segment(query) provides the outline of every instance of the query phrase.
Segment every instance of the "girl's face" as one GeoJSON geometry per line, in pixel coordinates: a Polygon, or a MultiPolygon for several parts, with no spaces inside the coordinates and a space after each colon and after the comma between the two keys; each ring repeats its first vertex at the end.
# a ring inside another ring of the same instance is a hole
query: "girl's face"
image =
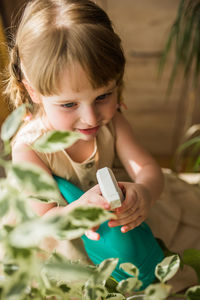
{"type": "Polygon", "coordinates": [[[115,80],[109,82],[107,86],[95,89],[93,89],[87,78],[87,76],[83,69],[77,64],[70,73],[67,69],[63,72],[60,84],[60,92],[58,95],[48,96],[41,96],[41,99],[45,114],[45,118],[51,128],[58,130],[62,130],[79,132],[83,134],[85,140],[91,140],[98,132],[101,126],[108,123],[112,119],[116,112],[118,106],[117,99],[117,88],[115,80]]]}

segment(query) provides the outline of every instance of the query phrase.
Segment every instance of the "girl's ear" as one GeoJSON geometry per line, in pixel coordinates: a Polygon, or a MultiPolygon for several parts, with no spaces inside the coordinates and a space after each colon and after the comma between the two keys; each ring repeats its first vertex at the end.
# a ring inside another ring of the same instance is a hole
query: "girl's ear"
{"type": "Polygon", "coordinates": [[[30,85],[26,79],[23,79],[22,81],[31,98],[33,102],[38,104],[38,103],[42,102],[40,100],[40,98],[39,96],[36,92],[30,85]]]}

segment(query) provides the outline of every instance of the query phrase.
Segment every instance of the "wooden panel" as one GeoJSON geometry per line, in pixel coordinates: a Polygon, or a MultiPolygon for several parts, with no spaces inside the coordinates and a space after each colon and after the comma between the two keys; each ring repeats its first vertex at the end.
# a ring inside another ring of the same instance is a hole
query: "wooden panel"
{"type": "MultiPolygon", "coordinates": [[[[139,0],[125,0],[121,1],[111,0],[107,0],[107,11],[114,23],[117,31],[121,36],[124,47],[127,60],[127,65],[125,77],[125,100],[129,109],[125,113],[132,125],[141,141],[153,154],[160,155],[172,155],[182,138],[184,130],[194,122],[200,121],[200,111],[195,110],[196,104],[192,106],[189,100],[191,91],[186,83],[182,81],[181,73],[175,83],[174,88],[169,99],[166,99],[166,91],[170,73],[174,58],[170,56],[166,69],[161,80],[158,80],[158,62],[171,25],[175,17],[179,0],[139,0]]],[[[196,103],[196,97],[194,101],[196,103]]]]}

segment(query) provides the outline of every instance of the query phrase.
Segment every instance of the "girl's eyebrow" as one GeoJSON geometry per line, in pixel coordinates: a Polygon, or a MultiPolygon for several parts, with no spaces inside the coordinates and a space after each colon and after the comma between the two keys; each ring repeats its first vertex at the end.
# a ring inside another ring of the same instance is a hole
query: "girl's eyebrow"
{"type": "MultiPolygon", "coordinates": [[[[100,93],[94,98],[96,98],[107,93],[111,92],[116,88],[116,84],[114,84],[114,85],[106,89],[100,93]]],[[[74,98],[72,99],[57,99],[56,98],[55,103],[58,102],[59,104],[62,103],[71,102],[75,102],[79,101],[78,99],[74,98]]]]}

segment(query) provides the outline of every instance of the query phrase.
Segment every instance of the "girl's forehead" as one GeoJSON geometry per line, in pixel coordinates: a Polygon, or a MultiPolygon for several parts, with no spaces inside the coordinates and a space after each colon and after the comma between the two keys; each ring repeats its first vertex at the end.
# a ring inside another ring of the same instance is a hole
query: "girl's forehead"
{"type": "Polygon", "coordinates": [[[60,91],[70,90],[77,93],[83,90],[92,88],[92,86],[90,82],[87,74],[79,64],[75,64],[72,66],[64,68],[60,75],[60,82],[59,87],[60,91]]]}
{"type": "Polygon", "coordinates": [[[107,85],[102,87],[96,88],[93,87],[90,80],[89,81],[89,76],[83,68],[78,64],[74,64],[73,66],[67,67],[61,72],[60,76],[60,80],[59,89],[60,93],[81,93],[82,91],[95,90],[102,90],[106,88],[108,88],[115,84],[115,80],[110,81],[107,85]]]}

